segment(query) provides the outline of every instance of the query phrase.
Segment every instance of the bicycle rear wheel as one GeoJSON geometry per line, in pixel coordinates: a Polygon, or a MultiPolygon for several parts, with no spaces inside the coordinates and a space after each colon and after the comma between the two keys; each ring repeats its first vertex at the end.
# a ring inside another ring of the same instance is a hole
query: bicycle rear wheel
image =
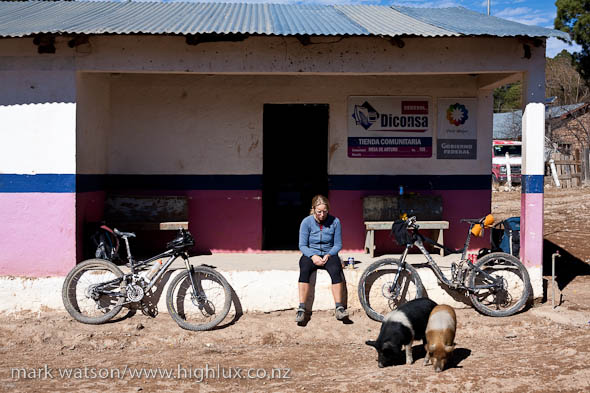
{"type": "Polygon", "coordinates": [[[193,267],[192,280],[189,270],[177,275],[170,284],[167,293],[167,307],[171,316],[179,326],[187,330],[200,331],[212,329],[220,323],[227,315],[231,306],[231,290],[229,284],[221,274],[213,269],[203,266],[193,267]],[[192,281],[195,285],[197,294],[193,291],[192,281]]]}
{"type": "Polygon", "coordinates": [[[513,315],[524,306],[532,291],[528,272],[524,265],[515,257],[509,254],[501,252],[495,252],[483,257],[474,265],[488,275],[482,273],[476,269],[472,270],[468,281],[470,292],[469,296],[474,307],[483,314],[496,317],[503,317],[513,315]],[[493,283],[494,278],[501,283],[500,287],[485,288],[493,283]]]}
{"type": "Polygon", "coordinates": [[[363,308],[369,317],[376,321],[383,321],[385,315],[411,300],[424,297],[424,289],[420,278],[415,268],[406,262],[404,269],[400,269],[400,263],[399,259],[386,258],[375,262],[369,266],[361,276],[358,287],[358,292],[359,300],[363,308]],[[394,284],[395,277],[399,270],[399,275],[396,286],[394,284]]]}
{"type": "Polygon", "coordinates": [[[110,261],[99,259],[91,259],[80,263],[66,276],[62,289],[62,300],[67,311],[77,321],[88,324],[101,324],[113,318],[121,309],[125,299],[121,292],[122,271],[110,261]],[[104,293],[112,291],[112,295],[104,293]]]}

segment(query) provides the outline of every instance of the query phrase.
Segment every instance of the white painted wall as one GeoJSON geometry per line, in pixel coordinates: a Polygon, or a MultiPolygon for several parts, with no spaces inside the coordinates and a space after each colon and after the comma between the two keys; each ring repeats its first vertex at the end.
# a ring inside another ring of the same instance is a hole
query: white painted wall
{"type": "Polygon", "coordinates": [[[75,121],[76,117],[76,103],[46,103],[42,104],[20,105],[0,105],[0,135],[2,139],[0,145],[0,172],[12,174],[38,174],[42,173],[59,174],[72,174],[76,173],[75,151],[76,129],[75,121]]]}
{"type": "Polygon", "coordinates": [[[257,36],[238,42],[205,43],[194,46],[186,45],[184,37],[169,37],[120,35],[112,36],[90,37],[89,54],[81,54],[76,57],[77,69],[92,71],[162,72],[241,73],[296,73],[308,72],[365,74],[374,73],[420,74],[426,73],[532,72],[540,72],[535,67],[544,64],[545,46],[531,47],[531,59],[524,58],[523,40],[515,38],[472,37],[456,38],[404,38],[405,46],[401,48],[391,44],[389,40],[375,37],[312,37],[312,44],[304,46],[294,37],[257,36]]]}
{"type": "Polygon", "coordinates": [[[545,140],[544,136],[545,130],[545,107],[543,103],[531,103],[526,106],[522,119],[522,175],[544,175],[545,167],[544,153],[545,147],[545,140]]]}
{"type": "Polygon", "coordinates": [[[17,174],[37,174],[41,173],[72,174],[76,171],[75,161],[76,113],[74,61],[72,56],[65,53],[59,53],[55,55],[37,55],[37,47],[33,45],[31,37],[26,39],[0,39],[0,117],[0,173],[17,174]]]}
{"type": "Polygon", "coordinates": [[[96,174],[107,173],[107,155],[108,137],[111,124],[111,107],[110,74],[94,73],[79,73],[77,77],[77,109],[78,113],[76,125],[77,129],[76,151],[77,159],[77,174],[96,174]]]}
{"type": "MultiPolygon", "coordinates": [[[[139,36],[91,36],[89,44],[72,49],[67,46],[67,37],[58,37],[56,54],[39,55],[30,38],[5,39],[0,42],[0,84],[7,87],[0,92],[0,104],[67,102],[79,101],[77,112],[79,173],[259,174],[262,167],[262,104],[267,103],[326,103],[330,105],[330,155],[329,170],[331,174],[444,174],[489,174],[489,142],[492,122],[486,112],[491,109],[490,90],[478,90],[480,77],[474,75],[523,74],[526,78],[526,93],[529,97],[539,95],[543,85],[544,47],[532,47],[532,58],[523,57],[523,42],[514,38],[406,38],[404,49],[391,45],[388,40],[374,37],[312,38],[312,45],[303,45],[294,37],[251,37],[244,41],[187,45],[183,37],[139,36]],[[444,169],[435,158],[423,160],[347,158],[346,99],[348,95],[426,95],[432,97],[434,134],[436,139],[436,110],[438,97],[478,97],[478,161],[445,160],[444,169]]],[[[29,130],[14,145],[9,167],[0,169],[9,172],[46,171],[60,165],[52,163],[45,169],[34,163],[13,164],[14,153],[27,155],[25,149],[35,131],[29,130]]],[[[21,119],[39,117],[44,126],[55,121],[71,128],[71,111],[65,120],[44,118],[26,111],[13,110],[8,127],[28,130],[21,119]]],[[[60,171],[74,171],[71,156],[72,138],[59,142],[53,133],[47,136],[69,153],[63,159],[71,164],[60,171]]],[[[35,161],[52,162],[34,151],[35,161]]]]}
{"type": "MultiPolygon", "coordinates": [[[[183,75],[143,74],[119,74],[111,77],[111,131],[108,135],[107,173],[136,174],[262,174],[263,104],[268,103],[321,103],[330,105],[329,154],[329,173],[337,174],[490,174],[490,145],[492,126],[492,92],[478,90],[476,78],[464,75],[424,76],[359,76],[183,75]],[[439,97],[478,97],[478,160],[445,160],[444,165],[434,157],[427,159],[376,158],[351,158],[347,157],[348,117],[346,102],[349,95],[432,96],[432,120],[435,138],[436,131],[437,101],[439,97]]],[[[92,105],[81,109],[82,114],[91,111],[95,117],[97,107],[92,105]]],[[[285,140],[288,149],[288,136],[285,140]]]]}
{"type": "Polygon", "coordinates": [[[0,42],[0,97],[0,105],[30,104],[37,103],[74,103],[76,93],[75,72],[75,58],[71,49],[67,50],[66,38],[57,38],[58,51],[54,54],[45,54],[41,55],[37,53],[37,48],[33,43],[33,38],[17,38],[11,39],[3,38],[0,42]]]}

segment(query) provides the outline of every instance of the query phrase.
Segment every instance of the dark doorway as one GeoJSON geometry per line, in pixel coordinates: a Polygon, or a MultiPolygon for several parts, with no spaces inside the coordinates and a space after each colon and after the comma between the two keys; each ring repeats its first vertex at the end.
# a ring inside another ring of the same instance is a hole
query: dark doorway
{"type": "Polygon", "coordinates": [[[328,153],[328,134],[329,106],[325,104],[265,104],[263,118],[263,250],[298,250],[298,234],[301,220],[308,215],[313,196],[317,194],[328,195],[327,157],[328,153]]]}

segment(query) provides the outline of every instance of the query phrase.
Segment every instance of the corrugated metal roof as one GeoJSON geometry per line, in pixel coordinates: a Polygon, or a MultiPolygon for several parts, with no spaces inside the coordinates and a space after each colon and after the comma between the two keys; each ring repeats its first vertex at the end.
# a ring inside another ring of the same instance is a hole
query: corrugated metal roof
{"type": "MultiPolygon", "coordinates": [[[[510,138],[521,134],[522,122],[523,113],[521,109],[509,112],[499,113],[493,113],[493,139],[499,139],[510,138]]],[[[559,106],[545,106],[545,117],[546,121],[558,118],[563,115],[582,107],[587,104],[583,103],[574,104],[559,106]]]]}
{"type": "Polygon", "coordinates": [[[155,2],[29,1],[25,2],[0,2],[0,37],[19,37],[42,33],[83,34],[195,34],[212,33],[224,34],[313,35],[328,36],[337,35],[422,36],[426,37],[472,35],[546,37],[567,35],[559,31],[521,24],[479,14],[461,7],[436,9],[359,5],[316,5],[245,3],[207,3],[155,2]]]}
{"type": "Polygon", "coordinates": [[[424,22],[400,12],[390,7],[358,5],[348,5],[346,6],[335,6],[335,8],[342,12],[349,18],[367,29],[371,34],[387,36],[413,35],[422,36],[458,36],[459,34],[453,31],[438,27],[432,24],[424,22]]]}
{"type": "Polygon", "coordinates": [[[561,117],[563,115],[582,107],[587,104],[583,103],[575,103],[577,104],[572,104],[568,105],[553,107],[546,107],[546,119],[552,119],[561,117]]]}
{"type": "Polygon", "coordinates": [[[564,32],[536,26],[527,25],[491,16],[484,15],[462,7],[438,8],[414,8],[410,7],[394,6],[394,8],[402,13],[427,23],[465,35],[515,36],[544,37],[560,37],[565,39],[569,39],[569,35],[564,32]]]}

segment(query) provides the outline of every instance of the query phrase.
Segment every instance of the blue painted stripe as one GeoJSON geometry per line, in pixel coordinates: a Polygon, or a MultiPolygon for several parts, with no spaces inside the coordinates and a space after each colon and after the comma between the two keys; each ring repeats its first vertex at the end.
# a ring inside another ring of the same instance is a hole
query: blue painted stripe
{"type": "Polygon", "coordinates": [[[331,175],[329,178],[329,188],[335,190],[390,190],[394,191],[398,190],[400,185],[407,189],[416,190],[487,190],[491,189],[491,175],[331,175]]]}
{"type": "Polygon", "coordinates": [[[76,191],[76,176],[72,174],[43,174],[29,175],[7,174],[0,174],[0,193],[72,193],[76,191]]]}
{"type": "Polygon", "coordinates": [[[525,175],[521,175],[522,187],[522,193],[544,193],[544,175],[525,175]]]}
{"type": "MultiPolygon", "coordinates": [[[[0,174],[0,193],[33,192],[63,193],[74,192],[84,192],[112,190],[261,190],[263,186],[263,175],[93,175],[51,174],[29,175],[0,174]]],[[[490,189],[491,181],[491,175],[330,175],[328,178],[330,190],[397,190],[401,184],[407,189],[418,190],[485,190],[490,189]]],[[[532,178],[540,177],[540,180],[534,180],[532,188],[528,186],[529,192],[542,192],[543,176],[528,176],[532,178]],[[539,182],[539,189],[535,182],[539,182]]],[[[523,193],[526,186],[523,181],[523,193]]]]}
{"type": "Polygon", "coordinates": [[[262,189],[262,175],[77,175],[77,192],[84,192],[108,190],[129,190],[133,189],[138,190],[258,190],[262,189]]]}

